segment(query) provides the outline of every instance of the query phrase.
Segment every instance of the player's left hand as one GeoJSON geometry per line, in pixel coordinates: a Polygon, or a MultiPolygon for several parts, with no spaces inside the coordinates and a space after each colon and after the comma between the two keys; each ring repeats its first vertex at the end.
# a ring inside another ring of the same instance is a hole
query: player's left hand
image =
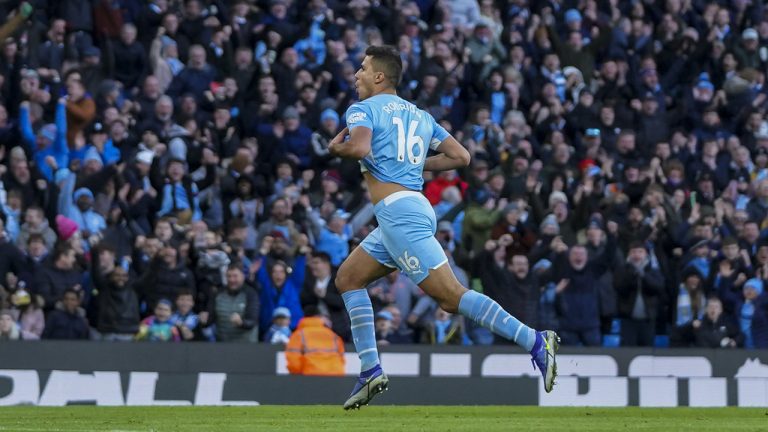
{"type": "Polygon", "coordinates": [[[344,143],[345,138],[349,133],[349,129],[346,127],[336,135],[329,143],[329,150],[331,154],[336,154],[338,146],[344,143]]]}

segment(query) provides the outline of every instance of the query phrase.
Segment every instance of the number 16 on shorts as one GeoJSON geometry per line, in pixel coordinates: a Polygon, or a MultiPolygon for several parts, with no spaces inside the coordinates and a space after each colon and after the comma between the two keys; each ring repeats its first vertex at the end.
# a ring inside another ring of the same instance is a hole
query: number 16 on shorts
{"type": "Polygon", "coordinates": [[[403,270],[412,275],[422,273],[420,262],[418,258],[414,256],[409,256],[408,251],[404,251],[403,255],[397,259],[398,260],[403,270]]]}

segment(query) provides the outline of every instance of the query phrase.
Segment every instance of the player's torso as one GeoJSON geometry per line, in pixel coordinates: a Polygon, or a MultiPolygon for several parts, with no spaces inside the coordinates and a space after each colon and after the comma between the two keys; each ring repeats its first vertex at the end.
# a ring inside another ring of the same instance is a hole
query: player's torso
{"type": "Polygon", "coordinates": [[[367,104],[372,114],[373,134],[372,132],[371,152],[361,162],[366,170],[380,182],[396,183],[413,190],[421,190],[423,167],[433,133],[432,121],[429,115],[411,103],[395,95],[382,94],[370,98],[360,103],[367,104]]]}

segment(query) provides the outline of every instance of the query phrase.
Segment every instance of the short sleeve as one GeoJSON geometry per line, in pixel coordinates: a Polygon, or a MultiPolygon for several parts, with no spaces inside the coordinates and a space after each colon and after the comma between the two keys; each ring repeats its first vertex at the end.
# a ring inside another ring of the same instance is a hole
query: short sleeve
{"type": "Polygon", "coordinates": [[[351,130],[357,127],[362,126],[373,130],[372,114],[368,106],[359,103],[355,103],[347,109],[346,116],[346,121],[347,127],[351,130]]]}
{"type": "Polygon", "coordinates": [[[450,135],[440,124],[435,121],[432,116],[433,133],[432,138],[430,142],[430,149],[434,151],[438,148],[443,141],[450,135]]]}

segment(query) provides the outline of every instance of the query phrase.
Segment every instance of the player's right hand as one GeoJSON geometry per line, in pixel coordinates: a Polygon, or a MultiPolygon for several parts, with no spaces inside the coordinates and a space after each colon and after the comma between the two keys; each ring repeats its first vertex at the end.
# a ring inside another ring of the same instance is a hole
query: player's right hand
{"type": "Polygon", "coordinates": [[[335,149],[340,145],[344,143],[346,137],[349,133],[349,129],[346,127],[336,135],[329,143],[329,149],[330,153],[335,154],[335,149]]]}

